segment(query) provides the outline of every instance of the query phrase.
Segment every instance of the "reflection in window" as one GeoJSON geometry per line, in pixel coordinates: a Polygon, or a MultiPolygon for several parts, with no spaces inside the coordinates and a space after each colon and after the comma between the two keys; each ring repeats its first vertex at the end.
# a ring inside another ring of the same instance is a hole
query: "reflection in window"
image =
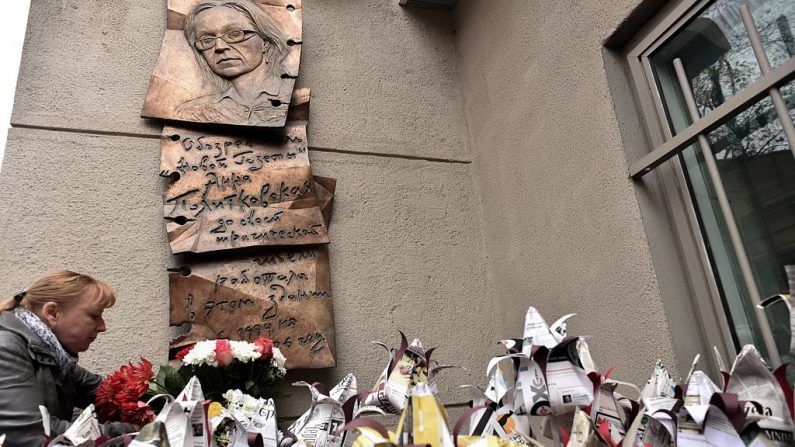
{"type": "MultiPolygon", "coordinates": [[[[784,267],[795,263],[795,161],[769,97],[765,97],[710,133],[708,137],[758,288],[763,297],[789,290],[784,267]]],[[[681,59],[701,116],[706,115],[762,76],[740,16],[738,0],[720,0],[711,4],[675,34],[650,57],[654,80],[660,92],[671,135],[680,132],[691,124],[672,64],[675,58],[681,59]]],[[[742,277],[701,152],[696,146],[683,150],[679,156],[685,171],[690,193],[696,206],[700,225],[708,247],[736,344],[754,343],[765,355],[765,346],[742,277]]],[[[795,3],[791,0],[752,0],[747,2],[761,36],[765,50],[774,68],[795,55],[793,24],[795,20],[795,3]]],[[[788,360],[790,330],[787,309],[782,305],[768,310],[769,321],[783,362],[788,360]]],[[[795,82],[780,89],[791,114],[795,118],[795,82]]]]}

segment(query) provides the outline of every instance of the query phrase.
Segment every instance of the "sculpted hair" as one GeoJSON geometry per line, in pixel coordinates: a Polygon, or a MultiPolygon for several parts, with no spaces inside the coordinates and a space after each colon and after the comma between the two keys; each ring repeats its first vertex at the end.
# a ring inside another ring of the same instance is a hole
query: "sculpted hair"
{"type": "Polygon", "coordinates": [[[219,93],[228,89],[231,85],[230,81],[214,73],[210,68],[199,50],[195,48],[196,34],[196,24],[198,15],[202,12],[217,7],[227,7],[243,13],[251,22],[255,30],[265,43],[267,48],[264,55],[264,59],[268,64],[268,73],[274,77],[280,77],[283,73],[283,62],[289,51],[286,38],[277,24],[260,8],[248,0],[213,0],[198,4],[185,18],[183,32],[205,77],[211,84],[215,92],[219,93]]]}
{"type": "Polygon", "coordinates": [[[113,306],[116,299],[112,289],[104,282],[83,274],[65,270],[60,270],[47,273],[35,281],[27,290],[12,297],[0,304],[0,311],[8,311],[18,307],[23,307],[35,313],[47,302],[54,302],[63,307],[67,308],[75,304],[83,297],[91,298],[96,302],[106,308],[113,306]]]}

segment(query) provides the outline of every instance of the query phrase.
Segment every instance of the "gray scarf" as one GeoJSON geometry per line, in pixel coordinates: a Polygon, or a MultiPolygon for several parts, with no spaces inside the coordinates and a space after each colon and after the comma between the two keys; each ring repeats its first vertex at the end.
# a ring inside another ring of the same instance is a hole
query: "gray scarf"
{"type": "Polygon", "coordinates": [[[59,369],[59,379],[63,379],[71,375],[77,364],[78,358],[66,351],[50,328],[36,315],[30,311],[21,307],[16,307],[14,312],[18,319],[36,334],[49,349],[55,360],[59,369]]]}

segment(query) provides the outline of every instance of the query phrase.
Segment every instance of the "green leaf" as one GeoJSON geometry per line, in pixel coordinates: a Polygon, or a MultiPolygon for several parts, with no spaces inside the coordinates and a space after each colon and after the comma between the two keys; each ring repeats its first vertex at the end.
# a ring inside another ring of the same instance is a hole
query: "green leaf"
{"type": "Polygon", "coordinates": [[[165,377],[163,382],[163,386],[172,396],[176,396],[186,385],[188,381],[184,377],[179,371],[172,367],[167,367],[165,374],[165,377]]]}

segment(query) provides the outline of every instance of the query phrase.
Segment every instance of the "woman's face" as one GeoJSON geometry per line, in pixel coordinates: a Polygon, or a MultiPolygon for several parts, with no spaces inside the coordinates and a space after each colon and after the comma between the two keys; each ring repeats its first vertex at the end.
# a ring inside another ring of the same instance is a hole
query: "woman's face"
{"type": "Polygon", "coordinates": [[[45,305],[45,317],[53,332],[64,347],[70,352],[75,354],[86,351],[99,333],[106,331],[106,326],[102,315],[105,308],[99,303],[98,296],[99,292],[95,287],[90,287],[77,303],[71,306],[64,308],[56,305],[55,309],[48,312],[45,305]]]}
{"type": "Polygon", "coordinates": [[[245,14],[237,10],[226,7],[215,7],[198,13],[195,27],[196,31],[195,35],[197,40],[203,37],[216,37],[214,46],[210,48],[200,52],[210,68],[216,74],[224,78],[233,78],[251,72],[262,64],[265,47],[263,39],[257,34],[251,36],[240,42],[229,44],[220,37],[234,30],[247,32],[256,30],[253,25],[245,14]]]}

